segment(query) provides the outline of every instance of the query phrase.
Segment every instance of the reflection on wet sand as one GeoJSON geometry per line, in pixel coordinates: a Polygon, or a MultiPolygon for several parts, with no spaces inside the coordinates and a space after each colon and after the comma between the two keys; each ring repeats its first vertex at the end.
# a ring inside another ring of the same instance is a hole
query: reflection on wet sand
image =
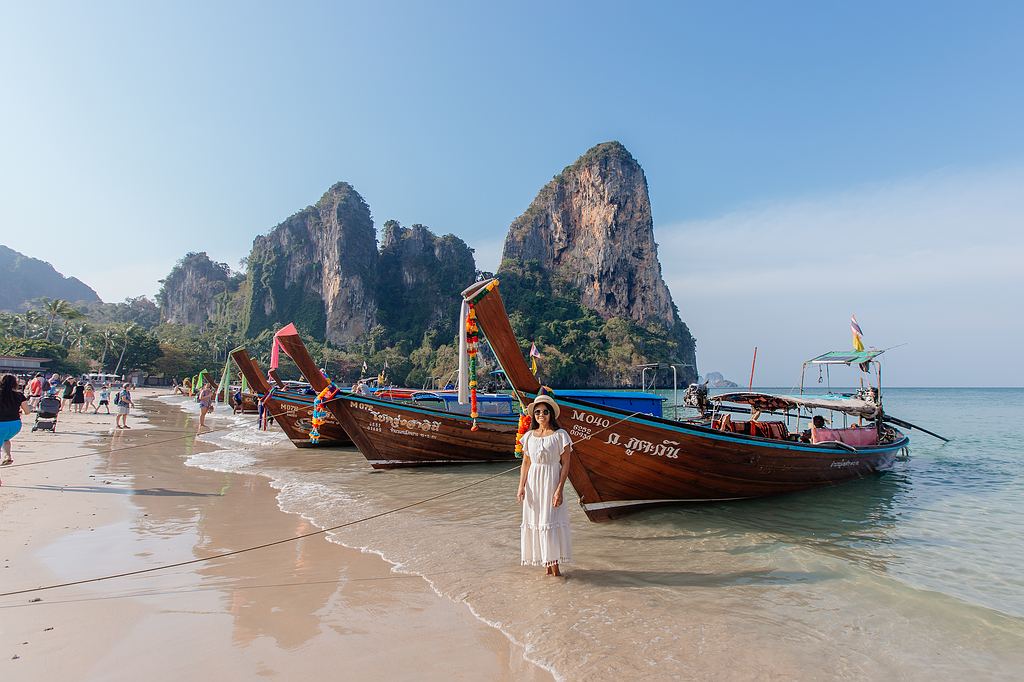
{"type": "MultiPolygon", "coordinates": [[[[190,566],[187,572],[158,573],[146,580],[151,598],[164,593],[175,605],[161,607],[162,622],[173,623],[221,613],[231,619],[230,646],[259,664],[253,674],[294,674],[315,664],[314,651],[346,662],[345,669],[355,675],[392,671],[400,677],[416,673],[432,679],[449,678],[453,671],[477,670],[490,679],[551,679],[549,674],[523,660],[522,655],[502,634],[476,621],[465,608],[437,597],[419,577],[395,573],[380,558],[330,543],[321,535],[190,566]],[[436,654],[456,650],[462,652],[453,658],[436,654]],[[199,584],[183,588],[182,579],[199,584]]],[[[140,430],[120,434],[114,448],[132,448],[107,454],[97,476],[112,483],[85,487],[80,492],[110,492],[113,488],[126,495],[138,512],[131,517],[129,536],[123,526],[107,529],[106,536],[118,536],[119,551],[149,565],[181,560],[181,550],[199,558],[309,533],[317,528],[300,516],[279,511],[276,492],[266,478],[184,467],[185,458],[216,449],[188,434],[172,448],[132,447],[146,441],[140,430]]],[[[162,429],[187,433],[192,430],[191,417],[175,409],[157,409],[162,429]]]]}

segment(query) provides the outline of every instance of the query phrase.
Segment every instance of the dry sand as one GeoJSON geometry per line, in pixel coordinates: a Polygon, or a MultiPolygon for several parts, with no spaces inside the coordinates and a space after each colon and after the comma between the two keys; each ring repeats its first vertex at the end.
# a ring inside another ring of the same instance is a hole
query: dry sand
{"type": "MultiPolygon", "coordinates": [[[[247,679],[433,679],[548,680],[551,675],[523,659],[521,649],[473,616],[466,607],[437,596],[421,578],[393,572],[384,560],[313,537],[279,546],[183,567],[70,587],[0,597],[0,677],[4,680],[156,680],[192,678],[247,679]]],[[[192,417],[150,399],[158,391],[144,390],[134,396],[148,420],[132,416],[129,431],[113,431],[113,415],[62,414],[56,434],[31,431],[31,415],[14,443],[15,466],[2,467],[0,495],[0,593],[158,566],[223,552],[316,530],[302,519],[279,511],[274,491],[263,477],[205,471],[183,465],[188,455],[210,447],[192,440],[192,417]],[[89,456],[48,463],[39,461],[85,454],[89,456]]]]}

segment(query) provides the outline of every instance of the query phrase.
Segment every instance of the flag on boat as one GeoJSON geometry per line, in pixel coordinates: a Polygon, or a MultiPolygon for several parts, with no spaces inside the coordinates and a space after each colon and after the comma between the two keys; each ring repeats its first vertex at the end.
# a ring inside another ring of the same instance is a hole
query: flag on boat
{"type": "Polygon", "coordinates": [[[864,346],[862,338],[862,331],[856,319],[855,315],[851,315],[851,319],[850,323],[854,350],[859,352],[864,350],[864,346]]]}
{"type": "Polygon", "coordinates": [[[536,375],[538,370],[537,359],[541,358],[541,356],[535,344],[536,343],[532,343],[529,353],[531,360],[531,369],[533,374],[536,375]]]}
{"type": "Polygon", "coordinates": [[[368,369],[368,366],[366,361],[364,361],[362,365],[362,374],[365,375],[368,369]]]}

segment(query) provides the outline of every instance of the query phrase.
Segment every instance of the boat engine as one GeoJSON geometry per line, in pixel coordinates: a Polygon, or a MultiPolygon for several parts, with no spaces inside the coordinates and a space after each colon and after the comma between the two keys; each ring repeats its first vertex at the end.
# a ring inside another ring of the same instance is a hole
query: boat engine
{"type": "Polygon", "coordinates": [[[698,410],[702,416],[706,415],[709,411],[708,388],[707,382],[701,384],[691,383],[684,392],[682,399],[682,404],[686,407],[698,410]]]}
{"type": "Polygon", "coordinates": [[[854,395],[855,398],[859,399],[871,404],[875,405],[879,404],[878,397],[879,399],[879,393],[877,388],[869,386],[865,387],[862,387],[858,389],[854,395]]]}

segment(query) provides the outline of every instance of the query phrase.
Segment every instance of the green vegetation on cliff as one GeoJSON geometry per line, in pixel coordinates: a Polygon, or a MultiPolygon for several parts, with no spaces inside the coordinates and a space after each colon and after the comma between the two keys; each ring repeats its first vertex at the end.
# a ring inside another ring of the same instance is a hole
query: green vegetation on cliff
{"type": "Polygon", "coordinates": [[[564,387],[603,386],[629,386],[637,382],[637,365],[657,362],[676,364],[683,363],[689,349],[682,347],[678,341],[680,330],[669,329],[657,324],[642,326],[630,320],[614,317],[604,320],[596,312],[580,305],[580,293],[571,283],[546,271],[535,261],[521,262],[505,260],[499,270],[502,296],[514,331],[525,354],[535,342],[541,354],[539,375],[544,383],[564,387]]]}

